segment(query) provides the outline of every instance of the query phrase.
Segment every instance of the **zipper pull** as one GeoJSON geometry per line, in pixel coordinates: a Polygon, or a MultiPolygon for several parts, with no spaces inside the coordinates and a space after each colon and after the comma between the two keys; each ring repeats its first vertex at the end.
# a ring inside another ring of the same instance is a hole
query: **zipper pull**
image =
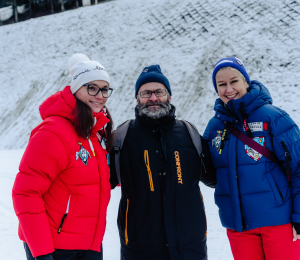
{"type": "Polygon", "coordinates": [[[66,217],[68,214],[69,213],[65,213],[63,217],[59,227],[57,233],[60,234],[62,226],[66,217]]]}

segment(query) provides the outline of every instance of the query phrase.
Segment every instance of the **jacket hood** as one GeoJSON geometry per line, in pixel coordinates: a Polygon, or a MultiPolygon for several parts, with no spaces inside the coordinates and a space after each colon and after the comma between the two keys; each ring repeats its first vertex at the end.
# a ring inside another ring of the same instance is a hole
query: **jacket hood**
{"type": "Polygon", "coordinates": [[[241,122],[246,117],[251,114],[254,110],[263,105],[268,104],[272,104],[272,99],[269,91],[263,84],[255,80],[251,82],[246,94],[242,98],[228,101],[226,106],[223,101],[219,98],[216,100],[214,108],[216,112],[215,117],[219,119],[223,120],[227,122],[231,122],[237,119],[241,122]]]}
{"type": "Polygon", "coordinates": [[[66,118],[73,122],[72,119],[72,114],[74,109],[76,105],[76,100],[70,90],[70,86],[66,86],[62,91],[60,91],[46,99],[40,106],[39,109],[41,117],[44,121],[47,117],[52,116],[58,116],[66,118]]]}
{"type": "MultiPolygon", "coordinates": [[[[62,91],[60,91],[46,99],[39,107],[40,115],[44,121],[47,117],[54,116],[59,116],[65,118],[69,120],[73,123],[73,111],[76,105],[76,99],[71,92],[70,86],[66,86],[62,91]]],[[[94,134],[110,121],[103,113],[92,113],[97,120],[97,121],[93,129],[92,134],[94,134]]]]}

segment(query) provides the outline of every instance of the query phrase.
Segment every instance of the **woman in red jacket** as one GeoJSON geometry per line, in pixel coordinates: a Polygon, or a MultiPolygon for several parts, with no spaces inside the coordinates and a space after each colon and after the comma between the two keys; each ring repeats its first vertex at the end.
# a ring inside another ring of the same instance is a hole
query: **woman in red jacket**
{"type": "Polygon", "coordinates": [[[105,104],[112,91],[108,74],[105,69],[99,62],[93,61],[83,54],[74,54],[69,61],[69,71],[72,77],[71,85],[58,92],[47,99],[39,108],[43,122],[32,131],[29,142],[22,159],[12,192],[14,208],[19,220],[19,237],[24,243],[27,259],[59,260],[64,259],[103,259],[101,247],[105,229],[107,208],[110,198],[110,176],[107,157],[112,144],[111,132],[112,128],[112,120],[105,104]]]}

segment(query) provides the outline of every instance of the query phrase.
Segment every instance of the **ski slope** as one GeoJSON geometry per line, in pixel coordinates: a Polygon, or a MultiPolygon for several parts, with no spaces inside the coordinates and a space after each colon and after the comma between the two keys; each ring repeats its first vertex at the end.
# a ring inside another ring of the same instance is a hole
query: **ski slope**
{"type": "Polygon", "coordinates": [[[99,61],[105,66],[111,78],[111,82],[114,92],[107,104],[110,109],[116,125],[134,116],[134,86],[137,78],[144,67],[153,64],[160,64],[163,72],[169,79],[173,93],[172,102],[177,108],[177,117],[192,121],[202,133],[208,121],[213,114],[214,101],[217,97],[212,85],[211,76],[214,65],[221,57],[235,55],[243,60],[251,79],[259,80],[268,87],[274,99],[274,104],[284,109],[300,124],[300,120],[296,105],[299,99],[300,44],[300,1],[264,0],[200,0],[117,0],[35,19],[19,23],[0,27],[0,85],[1,89],[0,102],[0,149],[25,149],[31,131],[41,120],[37,109],[44,99],[70,83],[67,65],[68,58],[75,52],[82,52],[99,61]]]}
{"type": "MultiPolygon", "coordinates": [[[[300,95],[299,88],[300,54],[300,0],[292,1],[272,0],[184,0],[116,0],[93,6],[87,7],[0,27],[0,166],[0,260],[17,260],[25,259],[24,251],[17,235],[17,220],[12,207],[11,190],[21,157],[28,141],[31,130],[41,121],[38,110],[39,106],[46,98],[70,83],[67,67],[68,58],[75,52],[81,52],[102,63],[109,73],[114,92],[107,103],[116,125],[126,120],[134,117],[134,108],[136,104],[134,97],[134,83],[144,67],[153,64],[160,64],[163,72],[169,79],[173,93],[172,102],[177,108],[176,116],[194,123],[202,133],[208,121],[214,114],[213,109],[214,101],[217,97],[211,82],[211,76],[214,64],[221,58],[234,55],[243,60],[251,79],[259,80],[269,88],[275,105],[287,111],[299,125],[300,115],[297,113],[300,95]]],[[[229,244],[226,237],[225,229],[221,227],[213,196],[213,190],[201,186],[204,197],[208,222],[208,252],[210,260],[232,260],[229,244]]],[[[120,196],[120,189],[116,188],[113,192],[107,215],[107,228],[104,240],[104,260],[119,260],[119,240],[116,223],[118,205],[120,196]]]]}

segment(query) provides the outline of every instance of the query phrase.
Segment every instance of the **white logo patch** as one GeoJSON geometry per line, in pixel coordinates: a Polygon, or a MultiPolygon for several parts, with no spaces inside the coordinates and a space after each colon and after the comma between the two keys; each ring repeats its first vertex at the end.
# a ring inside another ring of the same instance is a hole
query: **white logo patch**
{"type": "MultiPolygon", "coordinates": [[[[263,130],[263,122],[250,122],[252,123],[248,123],[249,129],[250,127],[251,132],[262,132],[263,130]]],[[[244,131],[246,131],[245,127],[244,126],[244,131]]]]}
{"type": "Polygon", "coordinates": [[[144,69],[143,73],[144,71],[144,73],[148,72],[148,69],[144,69]]]}

